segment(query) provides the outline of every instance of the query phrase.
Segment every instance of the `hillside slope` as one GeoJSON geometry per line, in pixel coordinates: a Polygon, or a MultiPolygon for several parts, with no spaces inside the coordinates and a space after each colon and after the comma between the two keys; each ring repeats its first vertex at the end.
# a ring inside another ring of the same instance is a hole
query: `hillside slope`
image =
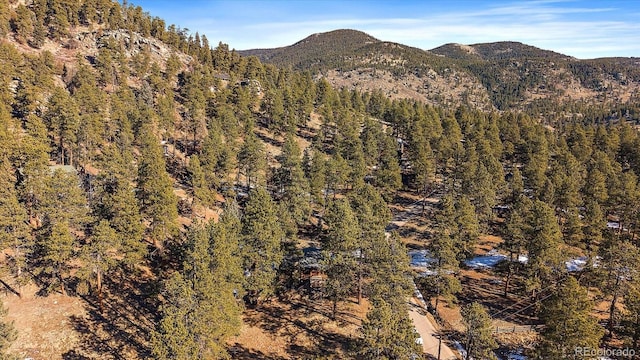
{"type": "Polygon", "coordinates": [[[291,46],[281,48],[243,51],[242,55],[254,55],[266,62],[312,72],[325,77],[335,86],[366,91],[381,90],[390,98],[409,98],[448,107],[466,104],[478,109],[523,110],[538,114],[540,109],[578,103],[602,104],[607,103],[627,103],[637,101],[640,93],[640,60],[631,58],[622,58],[579,60],[566,55],[516,42],[500,42],[469,45],[447,44],[428,51],[390,42],[379,41],[361,32],[350,30],[338,30],[331,32],[313,35],[291,46]]]}

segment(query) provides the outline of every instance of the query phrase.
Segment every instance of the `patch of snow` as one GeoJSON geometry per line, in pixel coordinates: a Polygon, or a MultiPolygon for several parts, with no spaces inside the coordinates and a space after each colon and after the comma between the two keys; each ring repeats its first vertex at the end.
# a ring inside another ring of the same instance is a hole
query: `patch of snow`
{"type": "Polygon", "coordinates": [[[410,258],[410,265],[413,267],[427,267],[431,264],[435,263],[436,261],[431,255],[428,250],[409,250],[408,254],[410,258]]]}
{"type": "MultiPolygon", "coordinates": [[[[585,257],[577,257],[579,258],[571,259],[565,262],[566,264],[567,270],[570,272],[582,271],[586,265],[589,258],[585,257]]],[[[598,267],[599,265],[599,260],[601,259],[598,255],[594,260],[592,264],[592,267],[598,267]]]]}
{"type": "Polygon", "coordinates": [[[465,359],[467,354],[467,352],[459,341],[454,341],[453,344],[455,349],[459,352],[463,359],[465,359]]]}
{"type": "Polygon", "coordinates": [[[465,261],[465,265],[469,267],[474,269],[485,268],[493,268],[499,263],[506,260],[507,256],[499,253],[494,249],[481,256],[477,256],[471,259],[465,261]]]}
{"type": "Polygon", "coordinates": [[[527,360],[527,357],[523,355],[519,354],[509,354],[507,358],[507,360],[527,360]]]}
{"type": "Polygon", "coordinates": [[[518,255],[517,261],[523,264],[526,264],[528,261],[528,256],[526,255],[518,255]]]}
{"type": "MultiPolygon", "coordinates": [[[[418,276],[419,277],[426,277],[438,275],[439,271],[430,269],[426,269],[426,270],[421,272],[418,276]]],[[[455,273],[451,270],[443,270],[442,273],[447,274],[452,274],[455,273]]]]}
{"type": "Polygon", "coordinates": [[[580,271],[583,270],[585,265],[586,265],[587,259],[586,257],[578,257],[580,258],[571,259],[565,262],[567,270],[567,271],[572,272],[580,271]]]}

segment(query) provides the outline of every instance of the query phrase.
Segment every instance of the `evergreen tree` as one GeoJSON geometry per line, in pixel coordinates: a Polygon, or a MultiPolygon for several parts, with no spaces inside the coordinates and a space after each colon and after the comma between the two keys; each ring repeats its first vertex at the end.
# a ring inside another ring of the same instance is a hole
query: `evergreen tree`
{"type": "Polygon", "coordinates": [[[630,348],[634,349],[636,353],[640,350],[640,289],[638,286],[638,282],[636,279],[629,288],[625,298],[625,313],[624,311],[621,324],[623,327],[622,333],[626,339],[625,343],[629,345],[630,348]]]}
{"type": "Polygon", "coordinates": [[[15,12],[15,17],[12,21],[11,26],[16,36],[16,40],[21,43],[25,43],[32,37],[34,29],[34,15],[25,5],[21,4],[16,7],[15,12]]]}
{"type": "Polygon", "coordinates": [[[606,220],[601,207],[595,199],[587,199],[585,205],[585,213],[583,222],[584,226],[584,242],[581,244],[585,249],[590,262],[592,262],[598,248],[603,243],[603,233],[606,227],[606,220]]]}
{"type": "Polygon", "coordinates": [[[244,174],[246,181],[246,186],[250,188],[253,186],[259,185],[263,182],[266,165],[266,158],[262,144],[260,142],[249,125],[247,125],[248,130],[245,136],[244,141],[238,154],[238,164],[240,173],[244,174]]]}
{"type": "Polygon", "coordinates": [[[221,283],[223,282],[232,288],[238,298],[241,298],[243,279],[242,258],[240,248],[242,226],[238,206],[233,202],[226,205],[218,223],[214,225],[209,224],[209,229],[211,241],[210,249],[212,256],[215,273],[221,283]]]}
{"type": "Polygon", "coordinates": [[[531,220],[530,227],[531,231],[528,235],[528,241],[526,247],[528,254],[526,286],[528,290],[532,292],[533,297],[537,298],[537,291],[541,289],[544,283],[548,283],[564,272],[564,267],[562,262],[561,253],[562,237],[554,212],[547,204],[537,199],[533,204],[531,212],[531,220]]]}
{"type": "Polygon", "coordinates": [[[356,274],[358,267],[355,251],[360,251],[359,237],[361,232],[358,221],[347,200],[340,199],[331,202],[325,217],[326,223],[328,227],[323,246],[324,270],[327,276],[327,281],[325,287],[325,294],[332,302],[332,312],[334,319],[337,312],[337,304],[350,296],[356,283],[356,274]]]}
{"type": "Polygon", "coordinates": [[[12,173],[8,159],[0,160],[0,248],[11,248],[13,253],[9,259],[9,265],[13,274],[22,282],[28,254],[32,251],[32,241],[27,212],[22,203],[19,202],[16,189],[16,180],[12,173]]]}
{"type": "Polygon", "coordinates": [[[475,302],[465,306],[462,310],[462,316],[466,334],[465,338],[466,360],[473,359],[497,359],[493,351],[497,348],[497,344],[493,336],[491,318],[484,307],[480,304],[475,302]]]}
{"type": "Polygon", "coordinates": [[[117,257],[122,255],[122,248],[119,236],[114,228],[113,229],[107,220],[101,220],[93,229],[89,244],[83,247],[84,254],[84,259],[87,265],[85,277],[95,275],[96,289],[99,303],[100,311],[103,312],[103,289],[104,277],[109,275],[112,270],[117,266],[117,257]]]}
{"type": "Polygon", "coordinates": [[[189,171],[191,178],[191,182],[193,194],[193,201],[194,205],[210,206],[214,204],[214,194],[206,180],[206,176],[201,165],[198,155],[192,155],[189,160],[189,171]]]}
{"type": "Polygon", "coordinates": [[[371,269],[368,273],[371,277],[368,294],[369,293],[372,298],[380,298],[388,302],[396,304],[400,302],[399,299],[403,299],[410,296],[414,288],[411,278],[411,273],[406,248],[402,243],[397,233],[393,232],[390,236],[377,237],[371,239],[372,244],[372,249],[367,257],[367,261],[371,269]]]}
{"type": "Polygon", "coordinates": [[[455,205],[455,218],[456,226],[454,234],[455,238],[459,242],[455,245],[458,249],[458,256],[461,260],[470,256],[474,252],[479,234],[479,228],[478,219],[476,215],[474,206],[467,197],[464,196],[459,199],[455,205]]]}
{"type": "Polygon", "coordinates": [[[147,252],[147,247],[143,239],[144,232],[143,221],[133,187],[128,179],[127,166],[123,157],[118,150],[111,147],[106,147],[102,149],[105,160],[101,162],[102,170],[97,176],[95,183],[94,212],[98,219],[108,220],[110,225],[115,230],[119,237],[119,241],[123,255],[120,262],[130,269],[141,262],[147,252]]]}
{"type": "Polygon", "coordinates": [[[420,278],[421,288],[428,290],[427,294],[436,298],[434,310],[437,314],[439,302],[441,296],[449,300],[455,298],[455,294],[461,291],[462,287],[460,282],[456,275],[459,270],[459,260],[456,256],[457,252],[454,239],[447,231],[438,231],[430,245],[430,250],[433,257],[436,261],[434,269],[435,273],[433,276],[424,277],[420,278]]]}
{"type": "Polygon", "coordinates": [[[73,159],[73,155],[75,150],[73,146],[76,142],[79,125],[79,110],[75,102],[66,91],[60,88],[56,87],[53,94],[49,100],[48,109],[45,115],[45,119],[48,127],[57,139],[58,144],[59,162],[62,164],[74,164],[73,159]]]}
{"type": "Polygon", "coordinates": [[[504,296],[507,297],[511,280],[514,273],[514,263],[525,247],[527,243],[527,236],[531,233],[530,222],[530,212],[533,205],[530,199],[521,194],[517,198],[507,219],[503,243],[501,247],[509,253],[509,259],[507,273],[507,277],[505,281],[504,296]]]}
{"type": "Polygon", "coordinates": [[[242,231],[243,267],[245,271],[245,287],[251,304],[258,305],[260,300],[269,297],[275,293],[277,274],[283,258],[282,245],[284,234],[280,226],[275,205],[267,191],[261,187],[250,190],[249,197],[242,219],[242,231]]]}
{"type": "Polygon", "coordinates": [[[287,133],[281,156],[277,157],[281,167],[275,170],[274,179],[278,187],[278,192],[282,194],[281,202],[283,202],[294,220],[297,226],[301,226],[307,221],[310,211],[310,199],[308,198],[309,190],[308,182],[304,175],[301,160],[301,153],[293,135],[287,133]]]}
{"type": "Polygon", "coordinates": [[[601,263],[598,269],[602,272],[604,279],[602,286],[605,293],[612,297],[609,308],[609,317],[607,325],[609,336],[612,336],[613,330],[616,320],[617,306],[622,297],[627,293],[632,282],[638,279],[639,272],[638,263],[640,259],[640,252],[637,247],[628,241],[620,240],[610,237],[601,250],[601,263]]]}
{"type": "Polygon", "coordinates": [[[541,339],[537,350],[542,359],[579,359],[585,356],[576,353],[575,349],[584,348],[597,349],[603,333],[595,318],[590,315],[593,305],[587,294],[587,290],[579,285],[575,278],[568,276],[559,286],[551,297],[544,301],[540,315],[540,319],[544,322],[545,326],[541,332],[541,339]]]}
{"type": "Polygon", "coordinates": [[[59,286],[61,293],[66,296],[66,281],[69,275],[71,268],[69,261],[74,257],[74,248],[76,244],[76,237],[72,233],[69,223],[65,221],[59,221],[46,226],[45,231],[39,242],[39,246],[41,255],[41,266],[40,271],[49,277],[49,290],[55,286],[59,286]]]}
{"type": "Polygon", "coordinates": [[[164,293],[166,301],[162,307],[162,317],[157,330],[152,335],[153,353],[157,359],[229,359],[230,357],[226,350],[226,340],[239,331],[239,308],[233,294],[233,289],[224,278],[223,268],[218,267],[216,251],[212,252],[209,231],[204,227],[196,223],[189,233],[189,249],[183,272],[177,272],[167,281],[164,293]]]}
{"type": "Polygon", "coordinates": [[[379,298],[372,299],[372,307],[362,325],[362,339],[359,345],[359,354],[364,359],[378,360],[379,359],[410,359],[414,354],[418,354],[422,352],[419,345],[416,343],[417,335],[414,331],[413,325],[411,320],[408,316],[404,299],[389,302],[379,298]]]}
{"type": "Polygon", "coordinates": [[[83,190],[80,186],[80,181],[76,172],[69,172],[61,169],[57,169],[46,176],[44,187],[37,196],[39,200],[37,211],[40,219],[44,225],[48,225],[60,222],[65,222],[76,230],[83,230],[84,226],[91,220],[87,206],[87,199],[83,190]]]}
{"type": "Polygon", "coordinates": [[[11,360],[18,359],[18,357],[11,355],[7,354],[7,350],[11,345],[17,338],[17,332],[14,326],[13,322],[7,322],[5,319],[7,314],[7,310],[4,305],[0,303],[0,359],[7,360],[11,360]]]}
{"type": "Polygon", "coordinates": [[[137,195],[143,215],[150,221],[149,234],[156,248],[162,249],[162,243],[177,233],[178,229],[177,218],[177,199],[173,192],[173,184],[166,170],[159,142],[148,127],[142,130],[140,141],[141,145],[141,158],[138,169],[137,187],[138,191],[137,195]]]}
{"type": "Polygon", "coordinates": [[[309,150],[309,147],[305,152],[306,161],[302,161],[305,169],[305,174],[308,180],[310,189],[311,199],[314,203],[322,206],[326,206],[324,201],[325,197],[323,193],[326,187],[326,170],[327,162],[321,152],[315,149],[309,150]]]}

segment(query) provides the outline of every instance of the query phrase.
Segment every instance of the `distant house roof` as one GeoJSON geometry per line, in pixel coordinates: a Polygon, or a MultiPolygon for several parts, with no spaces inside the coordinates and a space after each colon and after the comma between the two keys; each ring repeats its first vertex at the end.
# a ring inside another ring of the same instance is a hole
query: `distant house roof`
{"type": "Polygon", "coordinates": [[[78,173],[74,166],[68,165],[50,165],[49,168],[50,172],[53,173],[58,170],[60,170],[66,173],[69,173],[77,175],[78,173]]]}

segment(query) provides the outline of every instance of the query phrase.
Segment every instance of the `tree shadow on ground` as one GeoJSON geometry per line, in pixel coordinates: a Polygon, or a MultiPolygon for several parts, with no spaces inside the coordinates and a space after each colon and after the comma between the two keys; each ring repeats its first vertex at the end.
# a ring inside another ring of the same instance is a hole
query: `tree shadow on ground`
{"type": "MultiPolygon", "coordinates": [[[[487,278],[479,278],[463,277],[461,281],[463,285],[463,291],[459,294],[458,299],[463,303],[477,302],[485,306],[495,320],[505,320],[520,325],[538,324],[538,320],[535,312],[536,308],[528,296],[518,295],[510,292],[509,297],[504,298],[502,279],[494,283],[493,279],[487,278]]],[[[514,278],[513,285],[509,288],[513,290],[518,284],[514,278]]]]}
{"type": "Polygon", "coordinates": [[[85,317],[71,316],[70,322],[79,335],[79,339],[77,347],[62,355],[62,359],[121,359],[125,360],[151,357],[149,338],[157,319],[157,307],[155,301],[150,300],[155,298],[156,285],[152,282],[137,280],[131,276],[120,278],[115,282],[111,279],[105,281],[105,288],[102,312],[97,298],[93,295],[83,297],[86,303],[87,313],[85,317]]]}
{"type": "Polygon", "coordinates": [[[311,301],[301,297],[300,299],[291,299],[285,303],[279,302],[264,302],[257,308],[248,310],[245,319],[246,324],[261,328],[273,336],[286,340],[288,354],[295,359],[315,359],[320,354],[338,356],[348,353],[353,347],[355,339],[329,329],[333,326],[340,328],[350,325],[359,325],[359,320],[355,316],[346,311],[338,311],[335,321],[330,318],[331,313],[330,306],[326,301],[311,301]],[[305,341],[299,341],[302,337],[305,341]]]}
{"type": "Polygon", "coordinates": [[[288,358],[286,358],[274,355],[269,355],[257,350],[248,349],[244,347],[238,343],[236,343],[228,349],[232,359],[237,360],[253,360],[257,359],[272,360],[284,360],[288,358]]]}

